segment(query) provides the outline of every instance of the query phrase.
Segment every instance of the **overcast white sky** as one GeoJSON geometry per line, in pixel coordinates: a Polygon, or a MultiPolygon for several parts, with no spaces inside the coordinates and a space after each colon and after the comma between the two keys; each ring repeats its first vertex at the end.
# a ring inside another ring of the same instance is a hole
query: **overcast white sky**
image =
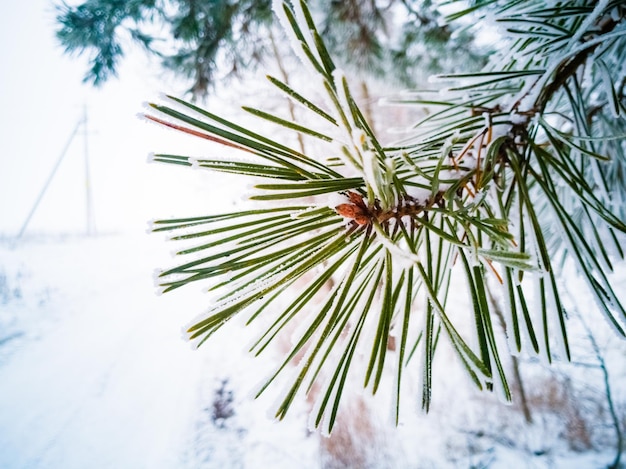
{"type": "MultiPolygon", "coordinates": [[[[145,230],[146,219],[198,212],[181,206],[181,201],[189,200],[206,189],[206,175],[163,165],[147,165],[147,154],[152,151],[175,151],[189,143],[189,139],[141,121],[136,117],[145,101],[154,100],[163,92],[180,95],[188,84],[165,80],[160,70],[140,53],[132,54],[122,63],[119,79],[111,81],[98,90],[82,83],[87,58],[66,57],[54,36],[55,23],[54,2],[50,0],[30,0],[26,2],[7,2],[0,17],[0,62],[2,66],[0,94],[2,150],[0,157],[0,236],[11,237],[19,232],[86,106],[89,126],[88,147],[95,220],[98,232],[145,230]]],[[[59,169],[28,227],[26,234],[41,232],[83,232],[86,225],[84,139],[81,133],[72,142],[59,169]]]]}

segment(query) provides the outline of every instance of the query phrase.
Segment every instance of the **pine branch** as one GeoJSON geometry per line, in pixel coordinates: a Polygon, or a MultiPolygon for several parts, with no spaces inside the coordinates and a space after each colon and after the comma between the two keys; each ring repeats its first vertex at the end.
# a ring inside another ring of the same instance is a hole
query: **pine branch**
{"type": "MultiPolygon", "coordinates": [[[[249,314],[251,323],[264,316],[268,324],[252,350],[260,354],[293,323],[301,324],[299,337],[261,393],[288,367],[297,366],[296,377],[275,412],[282,419],[300,391],[311,395],[321,382],[314,424],[331,431],[348,377],[357,372],[374,394],[382,386],[390,361],[389,338],[394,326],[401,331],[393,386],[399,401],[403,367],[417,354],[423,375],[422,404],[427,411],[431,406],[434,359],[440,336],[446,338],[460,365],[478,388],[500,393],[504,399],[511,400],[500,337],[512,351],[541,355],[547,361],[570,358],[565,312],[557,279],[564,258],[573,259],[606,317],[625,336],[626,313],[607,276],[612,264],[604,240],[613,240],[619,253],[618,232],[626,233],[626,224],[611,201],[614,179],[599,165],[608,158],[606,142],[592,136],[599,119],[588,125],[589,97],[598,95],[595,84],[580,79],[579,68],[602,52],[622,44],[623,7],[604,3],[594,7],[545,9],[519,2],[498,7],[498,13],[515,24],[514,63],[492,64],[483,72],[441,77],[458,83],[444,97],[403,100],[438,108],[412,128],[412,136],[394,147],[383,147],[353,96],[348,79],[335,64],[305,2],[275,3],[275,10],[295,52],[311,74],[313,90],[296,91],[286,82],[269,78],[285,96],[304,105],[316,126],[300,124],[256,108],[243,107],[250,113],[289,132],[316,138],[326,159],[290,147],[268,133],[250,129],[174,97],[168,105],[150,105],[158,115],[147,119],[245,152],[250,162],[156,154],[157,161],[268,179],[257,184],[251,199],[261,205],[256,210],[157,222],[156,231],[183,232],[173,238],[197,243],[178,252],[182,255],[194,254],[196,258],[165,270],[159,277],[165,292],[196,282],[207,282],[219,296],[214,307],[188,327],[189,338],[201,344],[236,315],[249,314]],[[452,285],[452,271],[459,271],[473,310],[473,328],[464,327],[446,304],[452,285]],[[330,281],[332,288],[318,305],[312,302],[330,281]],[[501,311],[490,295],[501,294],[507,307],[501,311]],[[506,338],[492,323],[502,319],[506,338]],[[321,103],[307,96],[314,92],[325,95],[321,103]],[[611,7],[621,14],[604,21],[611,7]],[[363,364],[355,358],[362,354],[370,359],[363,364]],[[488,280],[500,290],[492,293],[488,280]],[[286,308],[271,308],[284,301],[286,308]]],[[[615,91],[611,68],[593,68],[592,80],[601,78],[615,91]]],[[[479,2],[461,14],[470,14],[495,2],[479,2]]],[[[619,118],[606,125],[604,129],[621,128],[619,118]]],[[[611,102],[612,93],[598,94],[611,102]]]]}
{"type": "MultiPolygon", "coordinates": [[[[554,94],[561,90],[565,84],[589,59],[592,55],[602,44],[602,42],[592,42],[589,46],[584,48],[573,56],[566,59],[559,65],[554,75],[554,79],[546,86],[542,90],[535,103],[534,108],[539,113],[543,113],[548,102],[553,98],[554,94]]],[[[616,19],[607,14],[598,19],[595,30],[597,30],[594,36],[583,38],[579,41],[584,45],[588,42],[597,37],[601,37],[613,31],[623,20],[626,13],[626,8],[622,7],[615,7],[620,9],[620,17],[616,19]]]]}

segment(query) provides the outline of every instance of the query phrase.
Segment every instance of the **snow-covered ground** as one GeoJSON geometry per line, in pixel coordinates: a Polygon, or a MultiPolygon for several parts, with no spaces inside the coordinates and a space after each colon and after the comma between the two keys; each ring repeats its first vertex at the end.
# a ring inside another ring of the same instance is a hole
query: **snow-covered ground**
{"type": "MultiPolygon", "coordinates": [[[[229,325],[197,351],[180,337],[180,328],[207,305],[206,295],[192,287],[157,297],[152,281],[152,269],[170,264],[169,246],[161,236],[135,233],[127,235],[28,237],[16,243],[5,239],[0,246],[0,469],[35,468],[317,468],[321,467],[422,468],[458,467],[589,468],[606,467],[615,455],[615,439],[598,364],[581,336],[575,359],[585,365],[558,364],[550,369],[525,359],[521,364],[534,423],[527,425],[517,405],[502,405],[494,396],[475,393],[454,364],[445,363],[445,353],[439,358],[432,412],[425,416],[420,410],[416,375],[408,373],[400,427],[392,426],[386,390],[374,398],[354,390],[330,439],[307,430],[307,401],[299,402],[284,422],[275,422],[269,415],[275,396],[254,400],[250,395],[272,368],[272,356],[253,359],[244,352],[251,339],[239,324],[229,325]]],[[[623,342],[600,329],[596,336],[609,366],[613,396],[624,426],[626,403],[626,371],[623,342]]]]}
{"type": "Polygon", "coordinates": [[[276,467],[273,459],[300,458],[306,454],[307,442],[304,423],[299,435],[290,427],[277,425],[265,419],[265,409],[254,409],[249,403],[238,404],[246,398],[234,385],[255,378],[254,368],[244,369],[233,357],[238,345],[222,341],[220,346],[196,352],[180,337],[180,328],[198,308],[199,304],[189,304],[189,294],[157,296],[152,283],[152,269],[158,265],[159,253],[167,253],[161,239],[138,235],[134,237],[71,238],[23,241],[12,249],[2,246],[2,262],[7,294],[0,307],[1,332],[0,399],[0,467],[5,468],[160,468],[203,467],[204,461],[213,461],[209,467],[254,467],[244,462],[253,457],[263,467],[276,467]],[[234,392],[235,415],[224,423],[223,435],[218,435],[217,427],[209,428],[214,393],[223,380],[227,380],[226,389],[234,392]],[[289,447],[297,444],[298,452],[291,455],[289,447]]]}

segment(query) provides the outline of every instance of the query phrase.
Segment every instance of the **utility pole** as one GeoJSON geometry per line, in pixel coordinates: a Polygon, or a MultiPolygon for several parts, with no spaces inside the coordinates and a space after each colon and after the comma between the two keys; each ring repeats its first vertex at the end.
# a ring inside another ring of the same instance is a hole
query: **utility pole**
{"type": "Polygon", "coordinates": [[[95,221],[92,198],[88,150],[88,132],[87,107],[84,106],[82,116],[77,123],[73,130],[41,190],[34,204],[24,222],[16,238],[20,239],[26,230],[32,218],[43,198],[65,156],[71,144],[80,130],[83,126],[84,148],[85,179],[86,217],[86,235],[91,236],[96,234],[95,221]]]}
{"type": "Polygon", "coordinates": [[[91,236],[96,234],[95,220],[92,197],[89,159],[88,136],[88,121],[87,108],[85,104],[83,108],[83,119],[84,151],[85,179],[85,190],[86,212],[86,235],[91,236]]]}

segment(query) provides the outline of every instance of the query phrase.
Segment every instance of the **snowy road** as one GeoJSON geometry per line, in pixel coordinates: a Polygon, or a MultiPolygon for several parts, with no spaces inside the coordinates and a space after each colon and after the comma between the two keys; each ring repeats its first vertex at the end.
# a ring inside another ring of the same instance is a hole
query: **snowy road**
{"type": "Polygon", "coordinates": [[[39,310],[43,322],[46,314],[53,314],[60,319],[59,323],[48,325],[38,340],[26,339],[19,350],[0,369],[0,401],[3,407],[0,416],[0,468],[179,467],[183,438],[189,434],[190,413],[195,402],[200,354],[195,353],[176,335],[182,321],[173,314],[172,303],[155,296],[146,259],[147,245],[113,237],[105,240],[73,239],[63,243],[45,243],[33,246],[19,246],[9,254],[27,271],[32,283],[53,288],[53,300],[39,310]]]}

